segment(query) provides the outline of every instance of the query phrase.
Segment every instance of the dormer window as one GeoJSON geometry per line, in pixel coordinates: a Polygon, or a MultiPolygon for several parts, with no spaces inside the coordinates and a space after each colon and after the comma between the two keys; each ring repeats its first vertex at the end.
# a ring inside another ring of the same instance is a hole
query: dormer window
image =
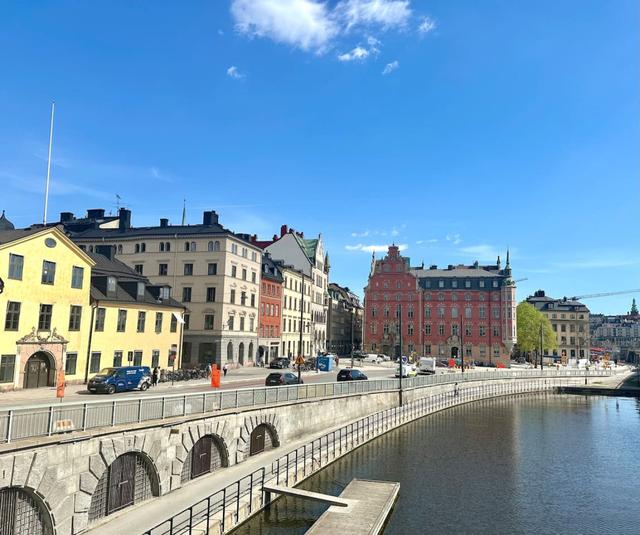
{"type": "Polygon", "coordinates": [[[159,296],[160,294],[160,299],[165,300],[170,298],[170,288],[168,287],[162,287],[161,286],[159,296]]]}
{"type": "Polygon", "coordinates": [[[142,282],[138,282],[137,285],[137,297],[140,298],[144,296],[145,292],[145,284],[142,282]]]}
{"type": "Polygon", "coordinates": [[[107,280],[107,292],[110,293],[115,293],[116,289],[116,278],[114,277],[108,277],[107,280]]]}

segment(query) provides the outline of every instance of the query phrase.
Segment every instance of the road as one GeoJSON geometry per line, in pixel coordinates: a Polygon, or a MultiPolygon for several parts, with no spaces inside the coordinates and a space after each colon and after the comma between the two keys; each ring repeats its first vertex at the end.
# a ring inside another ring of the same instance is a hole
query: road
{"type": "MultiPolygon", "coordinates": [[[[36,389],[22,390],[0,393],[0,410],[25,405],[54,403],[58,401],[56,397],[56,389],[48,387],[36,389]]],[[[266,377],[270,372],[282,371],[256,367],[231,369],[226,377],[221,378],[221,390],[260,387],[264,386],[266,377]]],[[[208,380],[201,379],[188,381],[165,382],[144,392],[138,390],[115,394],[114,397],[121,396],[151,396],[165,394],[179,394],[205,392],[213,390],[208,380]]],[[[89,393],[84,384],[79,385],[68,385],[65,390],[65,396],[63,402],[80,402],[110,399],[109,395],[97,395],[89,393]]],[[[390,363],[380,365],[373,365],[362,367],[356,366],[371,379],[393,378],[395,370],[390,363]]],[[[332,372],[301,372],[304,383],[323,383],[336,381],[338,369],[332,372]]]]}

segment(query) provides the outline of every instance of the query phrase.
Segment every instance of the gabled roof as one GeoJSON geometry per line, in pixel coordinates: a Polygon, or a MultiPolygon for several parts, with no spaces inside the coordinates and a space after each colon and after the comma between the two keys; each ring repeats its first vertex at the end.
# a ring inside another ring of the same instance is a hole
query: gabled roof
{"type": "Polygon", "coordinates": [[[316,257],[316,251],[318,246],[319,240],[317,239],[306,239],[301,237],[297,233],[293,232],[292,234],[304,252],[307,257],[314,262],[316,257]]]}

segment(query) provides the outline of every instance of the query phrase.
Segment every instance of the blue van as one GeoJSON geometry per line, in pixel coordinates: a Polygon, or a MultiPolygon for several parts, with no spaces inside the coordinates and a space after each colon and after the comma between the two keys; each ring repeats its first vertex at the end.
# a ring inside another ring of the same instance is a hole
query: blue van
{"type": "Polygon", "coordinates": [[[148,389],[151,384],[151,375],[149,366],[127,366],[125,367],[115,367],[102,369],[99,373],[89,380],[87,387],[90,393],[105,393],[112,394],[116,392],[127,391],[138,389],[144,391],[148,389]]]}

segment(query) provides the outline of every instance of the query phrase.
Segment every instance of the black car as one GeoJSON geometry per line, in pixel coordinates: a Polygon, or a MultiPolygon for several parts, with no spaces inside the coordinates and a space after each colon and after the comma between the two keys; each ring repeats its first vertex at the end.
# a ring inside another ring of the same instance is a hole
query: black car
{"type": "Polygon", "coordinates": [[[338,374],[337,381],[349,381],[362,380],[366,380],[369,378],[365,374],[358,370],[354,369],[342,369],[338,374]]]}
{"type": "Polygon", "coordinates": [[[298,376],[290,372],[275,372],[268,375],[265,381],[266,386],[292,385],[299,384],[303,384],[303,379],[298,380],[298,376]]]}
{"type": "Polygon", "coordinates": [[[290,366],[290,362],[288,358],[281,357],[271,361],[269,364],[269,368],[274,369],[284,369],[289,367],[290,366]]]}

